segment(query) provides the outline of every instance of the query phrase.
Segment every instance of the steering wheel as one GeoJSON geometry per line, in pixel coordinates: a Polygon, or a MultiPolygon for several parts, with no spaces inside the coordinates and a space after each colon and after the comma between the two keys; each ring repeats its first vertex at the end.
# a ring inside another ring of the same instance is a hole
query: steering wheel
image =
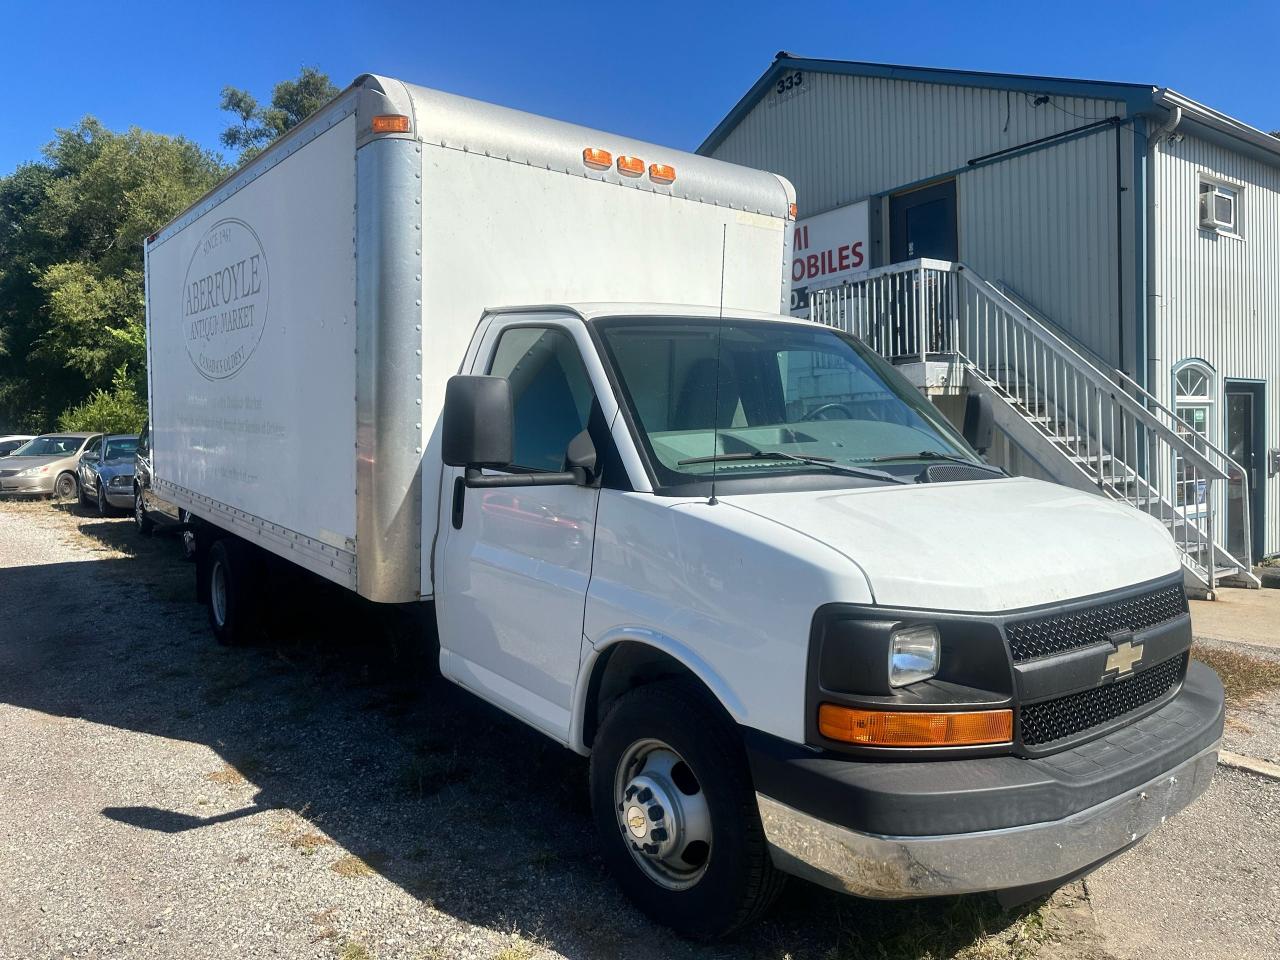
{"type": "Polygon", "coordinates": [[[820,419],[829,419],[821,415],[829,411],[836,410],[843,414],[844,419],[854,419],[853,415],[849,408],[843,404],[838,402],[829,402],[819,406],[802,417],[801,421],[810,421],[820,419]]]}

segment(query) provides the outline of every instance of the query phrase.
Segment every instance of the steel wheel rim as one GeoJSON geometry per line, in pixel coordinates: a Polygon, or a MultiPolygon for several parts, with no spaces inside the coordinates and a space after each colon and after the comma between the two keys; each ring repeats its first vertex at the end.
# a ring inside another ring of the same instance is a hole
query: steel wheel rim
{"type": "Polygon", "coordinates": [[[216,626],[225,626],[226,618],[227,594],[226,573],[222,563],[215,560],[211,572],[210,595],[211,608],[216,626]]]}
{"type": "Polygon", "coordinates": [[[685,890],[697,884],[705,874],[712,855],[712,823],[710,809],[700,782],[692,768],[679,753],[661,740],[651,738],[637,741],[624,752],[616,768],[613,799],[622,841],[637,864],[649,879],[668,890],[685,890]]]}
{"type": "Polygon", "coordinates": [[[58,478],[55,484],[55,494],[61,499],[69,498],[75,490],[72,479],[65,475],[58,478]]]}

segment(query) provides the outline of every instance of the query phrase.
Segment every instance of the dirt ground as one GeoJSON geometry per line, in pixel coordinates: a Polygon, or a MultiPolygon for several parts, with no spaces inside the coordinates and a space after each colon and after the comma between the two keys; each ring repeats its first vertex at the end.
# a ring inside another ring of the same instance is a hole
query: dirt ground
{"type": "Polygon", "coordinates": [[[336,591],[286,584],[273,588],[268,634],[256,647],[224,650],[211,641],[179,543],[171,535],[139,539],[127,518],[98,518],[66,505],[0,503],[0,958],[397,958],[672,957],[763,958],[1053,958],[1275,956],[1279,785],[1225,770],[1199,804],[1089,880],[1007,913],[987,895],[894,905],[853,900],[795,881],[768,920],[723,946],[697,948],[648,923],[621,899],[598,857],[587,805],[585,762],[450,685],[431,681],[411,638],[384,628],[375,611],[336,591]],[[1150,935],[1132,917],[1147,917],[1159,929],[1150,935]],[[1220,922],[1202,925],[1210,909],[1220,922]]]}

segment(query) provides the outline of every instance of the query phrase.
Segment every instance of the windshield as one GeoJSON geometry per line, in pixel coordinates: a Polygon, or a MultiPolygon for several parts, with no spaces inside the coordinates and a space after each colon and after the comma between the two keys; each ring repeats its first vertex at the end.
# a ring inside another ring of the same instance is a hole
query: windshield
{"type": "Polygon", "coordinates": [[[981,462],[927,399],[879,357],[851,337],[826,327],[765,321],[699,319],[647,320],[619,318],[599,323],[603,339],[660,484],[666,486],[700,482],[715,470],[719,479],[803,472],[832,472],[856,466],[865,477],[868,467],[918,474],[923,460],[937,455],[981,462]],[[894,465],[876,462],[883,457],[893,458],[894,465]]]}
{"type": "Polygon", "coordinates": [[[106,461],[123,458],[130,458],[134,456],[138,445],[138,439],[133,437],[127,438],[117,438],[106,441],[102,459],[106,461]]]}
{"type": "Polygon", "coordinates": [[[84,441],[84,438],[77,437],[47,436],[45,437],[36,437],[14,451],[11,455],[15,457],[26,456],[67,456],[75,453],[84,441]]]}

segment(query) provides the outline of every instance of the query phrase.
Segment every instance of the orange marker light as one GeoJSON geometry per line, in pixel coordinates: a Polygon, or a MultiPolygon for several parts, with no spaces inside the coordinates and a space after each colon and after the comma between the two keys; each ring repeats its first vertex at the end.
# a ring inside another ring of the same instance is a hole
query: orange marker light
{"type": "Polygon", "coordinates": [[[372,118],[371,127],[372,132],[376,134],[393,133],[404,133],[409,132],[410,128],[409,118],[404,115],[377,115],[372,118]]]}
{"type": "Polygon", "coordinates": [[[608,169],[612,164],[612,154],[606,150],[595,148],[584,148],[583,153],[583,161],[586,166],[598,169],[608,169]]]}
{"type": "Polygon", "coordinates": [[[674,181],[676,177],[675,168],[669,165],[655,163],[649,166],[649,175],[651,180],[661,183],[670,183],[674,181]]]}
{"type": "Polygon", "coordinates": [[[644,161],[637,157],[631,156],[619,156],[617,159],[617,167],[620,173],[630,176],[639,176],[643,174],[645,169],[644,161]]]}
{"type": "Polygon", "coordinates": [[[796,203],[790,203],[788,211],[789,219],[793,220],[797,219],[798,208],[796,203]]]}
{"type": "Polygon", "coordinates": [[[1007,709],[965,712],[905,712],[858,709],[827,703],[820,706],[818,722],[820,734],[832,740],[860,745],[895,747],[939,747],[1005,743],[1012,741],[1013,727],[1012,711],[1007,709]]]}

